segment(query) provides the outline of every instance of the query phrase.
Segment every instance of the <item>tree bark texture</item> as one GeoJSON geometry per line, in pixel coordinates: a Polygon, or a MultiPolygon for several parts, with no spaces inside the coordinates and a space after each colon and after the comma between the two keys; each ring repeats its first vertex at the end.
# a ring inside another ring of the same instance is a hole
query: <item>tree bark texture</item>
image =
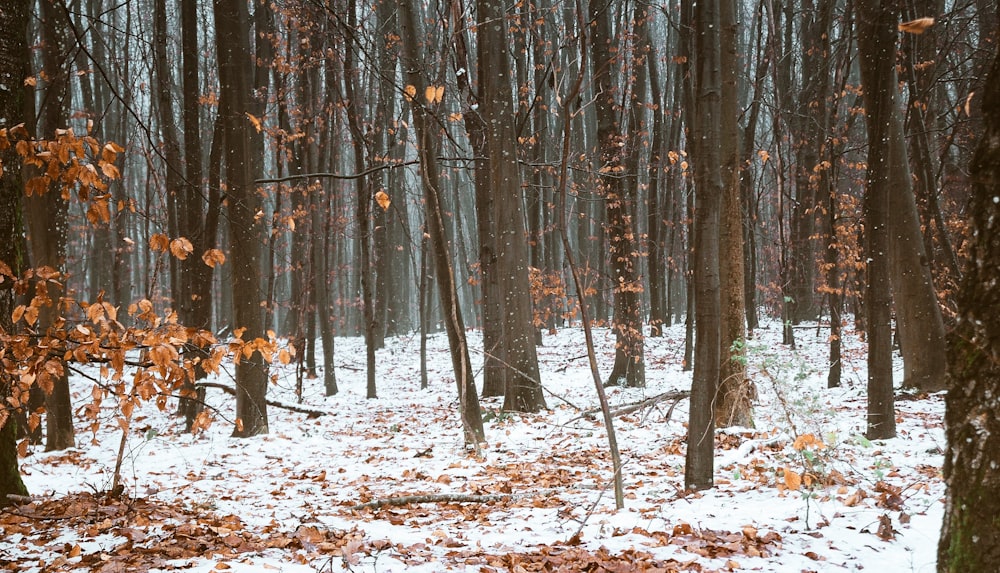
{"type": "Polygon", "coordinates": [[[694,368],[691,393],[685,473],[685,486],[690,489],[706,489],[714,486],[714,414],[713,405],[719,385],[721,328],[719,222],[725,184],[718,166],[722,164],[720,140],[721,134],[721,102],[722,80],[721,69],[720,0],[699,0],[694,8],[694,111],[691,128],[695,174],[694,247],[693,258],[695,321],[694,368]]]}
{"type": "MultiPolygon", "coordinates": [[[[41,0],[40,5],[42,41],[42,69],[47,79],[43,92],[34,135],[41,139],[52,139],[57,129],[64,127],[68,102],[68,71],[64,66],[69,53],[68,22],[65,9],[59,0],[41,0]]],[[[46,266],[61,272],[65,271],[66,246],[68,226],[68,203],[59,190],[53,188],[43,195],[25,196],[24,206],[31,256],[31,265],[36,268],[46,266]]],[[[46,451],[61,450],[75,446],[67,370],[63,367],[63,374],[56,378],[52,392],[46,395],[46,451]]],[[[45,334],[61,311],[57,307],[64,292],[60,282],[49,281],[48,295],[53,303],[42,308],[37,324],[38,331],[45,334]]]]}
{"type": "Polygon", "coordinates": [[[639,275],[639,262],[636,207],[636,185],[627,183],[626,153],[630,145],[638,145],[637,134],[624,134],[619,120],[620,90],[613,82],[611,69],[622,64],[612,48],[610,15],[614,10],[615,0],[595,0],[589,3],[589,15],[591,22],[591,65],[596,97],[597,141],[600,153],[598,186],[605,204],[614,308],[613,327],[616,337],[615,362],[606,384],[634,387],[645,387],[644,343],[641,298],[643,287],[639,275]]]}
{"type": "Polygon", "coordinates": [[[505,5],[497,0],[477,0],[478,71],[480,112],[483,118],[488,144],[488,170],[493,198],[492,205],[496,264],[501,298],[503,365],[507,370],[503,410],[534,412],[546,407],[540,383],[537,355],[534,341],[528,267],[528,248],[524,220],[520,172],[517,157],[513,92],[508,73],[510,63],[507,54],[508,44],[505,5]]]}
{"type": "Polygon", "coordinates": [[[866,298],[869,349],[868,360],[868,404],[867,435],[869,439],[886,439],[896,436],[895,426],[892,364],[889,219],[890,215],[890,185],[894,185],[891,169],[892,158],[889,139],[893,134],[894,94],[896,90],[895,73],[896,16],[890,8],[878,0],[863,0],[858,2],[859,22],[858,39],[862,80],[864,87],[865,113],[868,135],[868,173],[865,192],[865,230],[867,241],[868,274],[866,298]]]}
{"type": "MultiPolygon", "coordinates": [[[[30,1],[16,0],[0,8],[0,29],[6,32],[0,35],[0,116],[3,120],[0,129],[8,129],[21,122],[25,115],[24,100],[29,94],[23,87],[23,82],[30,69],[26,39],[30,1]]],[[[23,191],[19,158],[13,146],[0,153],[3,171],[0,175],[0,261],[12,275],[19,276],[27,262],[23,234],[22,212],[20,208],[23,191]]],[[[16,415],[6,400],[10,395],[13,381],[0,373],[0,400],[3,404],[0,414],[0,506],[6,505],[7,494],[28,495],[20,475],[16,447],[16,415]]],[[[0,275],[0,334],[12,334],[11,314],[15,305],[12,277],[0,275]]]]}
{"type": "Polygon", "coordinates": [[[1000,409],[1000,290],[996,286],[1000,278],[1000,130],[1000,58],[998,54],[986,83],[982,109],[985,129],[971,164],[972,196],[969,208],[972,229],[969,259],[958,295],[958,314],[955,328],[949,336],[948,364],[949,384],[945,418],[948,447],[944,465],[944,475],[948,490],[943,528],[938,550],[938,572],[969,573],[994,570],[1000,561],[1000,420],[997,414],[1000,409]]]}
{"type": "MultiPolygon", "coordinates": [[[[246,3],[236,0],[213,0],[214,7],[221,101],[220,108],[225,135],[226,199],[228,207],[232,265],[234,329],[242,329],[242,339],[248,343],[267,336],[264,330],[260,288],[260,256],[265,234],[264,218],[256,216],[260,210],[260,199],[254,188],[254,166],[260,164],[252,158],[249,131],[250,96],[251,58],[248,30],[250,26],[246,3]]],[[[266,394],[268,381],[268,367],[260,352],[255,351],[248,357],[242,357],[236,365],[237,406],[237,427],[233,435],[244,437],[268,433],[266,394]]]]}
{"type": "Polygon", "coordinates": [[[722,86],[720,110],[720,153],[723,189],[722,194],[719,231],[720,329],[720,364],[719,387],[713,405],[716,427],[740,426],[753,427],[752,384],[746,373],[746,326],[744,292],[744,261],[740,177],[739,129],[738,77],[737,73],[738,59],[736,5],[734,0],[720,0],[721,35],[720,64],[722,86]]]}

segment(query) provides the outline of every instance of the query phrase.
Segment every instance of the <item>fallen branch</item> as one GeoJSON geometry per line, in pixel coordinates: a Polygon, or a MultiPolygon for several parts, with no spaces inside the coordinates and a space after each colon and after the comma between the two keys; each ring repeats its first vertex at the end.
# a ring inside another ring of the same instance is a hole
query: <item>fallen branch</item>
{"type": "MultiPolygon", "coordinates": [[[[279,408],[288,410],[293,412],[306,414],[312,417],[317,417],[327,415],[326,411],[290,404],[267,398],[266,402],[268,406],[273,406],[279,408]]],[[[217,388],[222,390],[231,395],[236,396],[236,389],[221,383],[211,382],[200,382],[196,384],[196,388],[217,388]]]]}
{"type": "MultiPolygon", "coordinates": [[[[690,391],[680,391],[676,390],[662,393],[637,403],[622,407],[611,411],[609,415],[616,417],[629,414],[645,408],[653,406],[662,401],[673,399],[675,404],[681,400],[690,396],[690,391]]],[[[598,413],[602,411],[599,407],[584,411],[584,413],[566,422],[568,424],[580,419],[591,419],[598,413]]],[[[670,413],[674,410],[672,405],[670,413]]]]}
{"type": "Polygon", "coordinates": [[[20,505],[25,505],[33,502],[33,498],[30,496],[26,496],[15,494],[10,493],[3,496],[6,501],[11,504],[20,505]]]}
{"type": "Polygon", "coordinates": [[[422,495],[415,495],[395,497],[376,500],[352,506],[350,510],[359,510],[369,508],[376,508],[423,503],[487,503],[512,499],[514,494],[487,494],[483,495],[467,494],[426,494],[422,495]]]}

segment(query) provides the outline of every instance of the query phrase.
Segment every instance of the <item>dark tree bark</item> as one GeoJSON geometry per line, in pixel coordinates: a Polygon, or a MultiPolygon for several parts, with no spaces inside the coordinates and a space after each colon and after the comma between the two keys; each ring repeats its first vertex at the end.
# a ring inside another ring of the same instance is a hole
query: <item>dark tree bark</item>
{"type": "Polygon", "coordinates": [[[992,570],[1000,561],[1000,528],[996,525],[1000,510],[1000,419],[997,415],[1000,397],[1000,290],[995,287],[1000,278],[1000,171],[1000,58],[998,54],[986,82],[982,108],[985,129],[971,163],[972,196],[969,208],[971,219],[969,259],[958,295],[958,314],[955,328],[949,336],[948,369],[950,390],[947,395],[945,420],[948,445],[944,466],[944,475],[948,490],[943,527],[938,549],[938,570],[942,573],[969,573],[992,570]]]}
{"type": "Polygon", "coordinates": [[[857,3],[859,16],[858,39],[862,82],[864,86],[865,114],[868,133],[868,174],[865,191],[865,230],[867,241],[868,274],[866,300],[869,350],[868,361],[868,408],[867,435],[869,439],[884,439],[896,436],[895,426],[892,364],[889,219],[891,174],[890,170],[891,154],[889,138],[895,135],[892,131],[896,87],[895,68],[896,16],[891,7],[876,0],[862,0],[857,3]]]}
{"type": "Polygon", "coordinates": [[[621,115],[617,108],[621,97],[619,89],[613,82],[612,69],[622,64],[612,45],[610,17],[615,5],[613,0],[601,1],[595,0],[589,3],[589,17],[591,21],[591,66],[596,97],[595,108],[597,119],[597,144],[600,152],[598,186],[604,201],[607,220],[607,230],[614,309],[612,325],[616,336],[615,362],[606,384],[633,387],[645,386],[644,342],[641,300],[642,284],[639,274],[636,204],[637,185],[626,183],[626,157],[629,147],[640,144],[636,134],[624,134],[619,119],[621,115]]]}
{"type": "Polygon", "coordinates": [[[531,412],[546,408],[541,386],[532,323],[532,313],[527,264],[528,248],[524,222],[520,172],[517,160],[514,105],[514,96],[508,74],[509,66],[505,4],[495,0],[477,0],[478,71],[480,112],[483,118],[489,152],[488,159],[494,228],[495,265],[502,297],[500,306],[503,328],[501,341],[504,366],[507,370],[503,410],[531,412]]]}
{"type": "MultiPolygon", "coordinates": [[[[372,399],[377,397],[376,378],[376,362],[375,358],[377,325],[375,315],[372,279],[371,250],[371,212],[373,196],[372,185],[369,177],[360,177],[355,182],[357,186],[356,205],[356,221],[358,228],[359,252],[358,271],[360,275],[363,329],[366,346],[366,397],[372,399]]],[[[352,44],[347,49],[345,60],[345,73],[344,82],[347,108],[346,113],[351,133],[354,155],[354,166],[358,174],[366,170],[365,148],[360,116],[363,111],[360,95],[359,82],[360,71],[358,67],[356,49],[352,44]]],[[[356,26],[356,0],[348,0],[347,25],[352,31],[356,26]]]]}
{"type": "MultiPolygon", "coordinates": [[[[225,142],[225,170],[232,265],[234,330],[242,330],[242,340],[250,344],[258,338],[266,339],[263,322],[260,287],[260,256],[265,234],[264,218],[256,216],[260,208],[260,200],[254,188],[255,168],[261,164],[252,157],[248,113],[252,113],[249,81],[253,76],[249,34],[250,23],[246,4],[238,0],[213,0],[215,17],[220,89],[220,113],[222,117],[225,142]]],[[[248,357],[241,357],[236,367],[237,405],[237,426],[233,434],[239,438],[268,433],[266,394],[268,379],[268,367],[260,351],[255,351],[248,357]]]]}
{"type": "MultiPolygon", "coordinates": [[[[0,268],[14,276],[0,275],[0,335],[13,334],[11,315],[15,305],[13,279],[22,272],[26,256],[23,240],[23,221],[20,206],[23,189],[19,159],[13,145],[0,153],[0,163],[4,167],[0,179],[0,268]]],[[[0,129],[8,129],[22,122],[25,115],[25,99],[28,95],[22,84],[30,69],[26,39],[28,26],[29,1],[17,0],[0,8],[0,29],[5,31],[0,37],[0,118],[4,118],[0,124],[0,129]]],[[[0,506],[7,505],[7,495],[28,495],[20,475],[16,448],[17,417],[7,401],[15,381],[0,371],[0,400],[4,404],[0,409],[0,506]]],[[[0,341],[0,351],[5,346],[0,341]]]]}
{"type": "MultiPolygon", "coordinates": [[[[69,26],[66,9],[59,0],[41,0],[42,64],[47,79],[38,113],[35,135],[41,139],[52,139],[57,129],[64,127],[68,102],[68,71],[65,67],[69,51],[67,33],[69,26]]],[[[25,197],[24,206],[33,268],[46,266],[59,271],[65,271],[68,204],[59,191],[52,188],[47,194],[25,197]]],[[[46,451],[61,450],[75,446],[71,403],[67,373],[65,366],[62,375],[56,378],[52,392],[46,395],[46,451]]],[[[59,283],[50,281],[48,295],[53,303],[43,308],[39,315],[38,330],[43,333],[51,326],[59,312],[55,306],[64,292],[59,283]]]]}
{"type": "MultiPolygon", "coordinates": [[[[429,235],[438,285],[439,298],[444,317],[459,398],[459,407],[465,441],[476,446],[484,441],[485,436],[482,419],[462,316],[459,307],[457,291],[441,206],[437,154],[439,144],[436,133],[437,127],[430,110],[416,98],[410,98],[413,127],[416,136],[421,178],[425,204],[426,230],[429,235]]],[[[405,82],[415,88],[417,94],[424,94],[428,83],[421,74],[423,59],[420,55],[422,43],[417,29],[412,0],[397,0],[403,51],[401,62],[405,82]]]]}
{"type": "MultiPolygon", "coordinates": [[[[456,74],[456,82],[460,91],[464,95],[468,109],[463,115],[464,126],[475,158],[474,180],[480,279],[482,331],[484,354],[482,397],[504,396],[507,385],[507,376],[511,371],[504,366],[503,324],[501,304],[503,295],[500,285],[497,263],[493,195],[489,165],[489,143],[483,114],[474,112],[472,106],[479,106],[479,93],[473,93],[469,73],[456,74]]],[[[457,28],[454,36],[455,64],[457,69],[470,70],[463,14],[464,8],[461,1],[456,0],[452,5],[452,18],[457,28]]]]}
{"type": "Polygon", "coordinates": [[[720,0],[699,0],[694,8],[693,123],[691,128],[696,192],[695,204],[693,265],[695,297],[695,324],[694,369],[692,385],[685,472],[685,486],[690,489],[706,489],[714,486],[714,420],[713,403],[719,383],[720,365],[720,337],[719,219],[725,184],[718,166],[722,164],[720,140],[721,132],[721,19],[720,0]]]}
{"type": "Polygon", "coordinates": [[[737,71],[739,56],[735,0],[720,0],[721,35],[720,64],[722,86],[720,110],[720,155],[723,187],[720,211],[719,262],[720,300],[720,363],[719,388],[713,400],[716,427],[753,427],[752,388],[746,370],[746,326],[744,292],[743,218],[741,206],[739,135],[738,123],[739,105],[737,98],[739,91],[737,71]]]}

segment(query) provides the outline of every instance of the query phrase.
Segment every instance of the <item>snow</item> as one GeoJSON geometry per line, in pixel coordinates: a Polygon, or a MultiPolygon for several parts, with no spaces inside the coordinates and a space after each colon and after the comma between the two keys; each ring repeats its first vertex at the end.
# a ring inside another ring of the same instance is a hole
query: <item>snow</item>
{"type": "MultiPolygon", "coordinates": [[[[429,340],[429,390],[419,389],[419,336],[391,338],[377,355],[378,400],[365,400],[364,348],[361,338],[338,338],[336,360],[339,395],[325,398],[321,379],[306,380],[304,404],[330,413],[317,418],[270,407],[270,435],[250,439],[232,439],[233,398],[209,388],[208,401],[220,409],[215,423],[197,438],[183,433],[183,421],[148,406],[134,420],[121,471],[130,497],[195,513],[239,517],[245,530],[260,536],[331,530],[362,543],[326,551],[303,541],[300,549],[273,547],[222,561],[215,555],[165,561],[161,567],[196,571],[500,571],[490,557],[526,553],[550,546],[573,547],[622,555],[637,549],[705,571],[934,571],[945,494],[940,472],[945,447],[942,394],[897,401],[898,438],[873,443],[864,439],[866,366],[862,341],[845,328],[842,388],[826,389],[827,330],[796,328],[798,351],[782,346],[780,323],[766,323],[748,344],[750,375],[757,388],[756,428],[727,429],[716,434],[715,489],[694,493],[682,491],[688,400],[668,400],[613,420],[624,462],[625,509],[615,512],[606,435],[599,417],[581,417],[581,410],[598,406],[579,327],[546,334],[538,353],[549,411],[533,414],[501,413],[499,399],[483,400],[488,444],[480,460],[462,445],[455,387],[444,333],[429,340]],[[501,503],[434,503],[356,510],[351,505],[410,494],[511,494],[501,503]],[[788,490],[785,470],[812,476],[815,485],[788,490]],[[796,450],[796,438],[809,433],[824,445],[796,450]],[[714,534],[728,536],[733,552],[715,551],[714,534]],[[877,535],[887,516],[896,534],[877,535]]],[[[56,497],[110,489],[119,437],[108,402],[107,422],[94,440],[78,419],[77,451],[33,454],[22,460],[22,473],[32,495],[56,497]]],[[[128,540],[120,535],[86,535],[54,520],[46,537],[21,533],[0,536],[0,555],[21,563],[18,571],[35,572],[76,543],[82,556],[109,551],[128,540]]],[[[646,342],[646,389],[608,388],[612,409],[672,390],[687,390],[691,372],[682,372],[683,327],[679,325],[646,342]]],[[[294,370],[281,366],[269,397],[294,403],[294,370]]],[[[613,332],[595,330],[602,374],[610,371],[614,348],[613,332]]],[[[72,384],[78,404],[90,394],[89,381],[77,377],[72,384]]],[[[469,331],[474,363],[482,367],[481,338],[469,331]]],[[[145,532],[150,539],[170,532],[152,523],[145,532]]],[[[75,556],[63,567],[86,566],[75,556]]],[[[231,373],[215,381],[232,384],[231,373]]]]}

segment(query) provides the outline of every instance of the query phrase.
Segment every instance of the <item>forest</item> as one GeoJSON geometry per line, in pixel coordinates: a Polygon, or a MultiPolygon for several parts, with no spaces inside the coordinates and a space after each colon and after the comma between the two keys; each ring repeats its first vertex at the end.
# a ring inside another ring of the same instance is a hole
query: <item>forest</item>
{"type": "MultiPolygon", "coordinates": [[[[789,545],[820,567],[825,555],[760,522],[698,527],[690,514],[660,530],[613,521],[637,495],[655,507],[642,484],[667,478],[675,503],[740,503],[734,483],[752,478],[805,507],[803,530],[831,522],[823,503],[877,508],[876,525],[850,524],[889,544],[915,513],[936,551],[924,566],[950,572],[994,570],[1000,561],[1000,421],[1000,216],[1000,74],[998,5],[991,0],[512,0],[7,0],[0,9],[0,506],[0,563],[10,570],[165,567],[148,539],[155,521],[162,539],[214,538],[220,546],[174,547],[181,558],[294,549],[304,570],[334,569],[379,568],[383,552],[407,571],[420,553],[471,570],[751,570],[789,545]],[[304,522],[291,533],[206,510],[192,530],[180,529],[198,507],[138,493],[141,448],[258,448],[283,471],[326,488],[336,468],[299,470],[312,425],[340,445],[315,446],[334,458],[364,455],[372,472],[450,485],[457,468],[488,477],[510,453],[506,489],[468,483],[454,491],[379,489],[354,462],[343,460],[341,487],[362,493],[333,501],[355,517],[326,528],[304,522]],[[475,553],[442,521],[425,531],[434,550],[357,527],[364,522],[411,523],[426,504],[439,521],[485,506],[511,513],[552,507],[581,529],[514,550],[475,553]],[[93,552],[72,541],[43,555],[24,548],[58,539],[58,515],[86,539],[103,511],[128,548],[93,552]],[[78,472],[74,489],[42,496],[26,487],[56,469],[78,472]],[[685,549],[684,558],[644,552],[633,542],[608,550],[607,539],[629,535],[685,549]],[[398,459],[351,433],[406,443],[398,459]],[[266,453],[289,434],[301,435],[286,453],[266,453]],[[409,467],[409,457],[435,457],[441,465],[409,467]],[[79,476],[105,463],[98,486],[79,476]],[[535,441],[554,442],[545,456],[533,450],[535,441]],[[869,483],[851,473],[868,462],[869,483]]],[[[247,566],[279,569],[288,556],[247,566]]]]}

